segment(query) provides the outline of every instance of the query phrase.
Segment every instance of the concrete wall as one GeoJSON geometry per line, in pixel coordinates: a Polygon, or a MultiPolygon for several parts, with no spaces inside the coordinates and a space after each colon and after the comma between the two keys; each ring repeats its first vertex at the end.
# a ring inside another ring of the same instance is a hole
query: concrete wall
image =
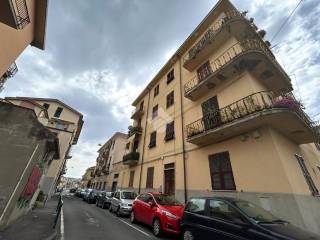
{"type": "Polygon", "coordinates": [[[3,228],[11,222],[26,212],[30,208],[30,204],[18,207],[17,206],[19,198],[26,184],[34,166],[38,163],[38,161],[44,158],[46,152],[48,151],[46,143],[47,139],[54,138],[54,136],[38,122],[37,118],[33,111],[25,108],[22,108],[9,104],[0,103],[0,154],[1,158],[0,165],[0,228],[3,228]]]}

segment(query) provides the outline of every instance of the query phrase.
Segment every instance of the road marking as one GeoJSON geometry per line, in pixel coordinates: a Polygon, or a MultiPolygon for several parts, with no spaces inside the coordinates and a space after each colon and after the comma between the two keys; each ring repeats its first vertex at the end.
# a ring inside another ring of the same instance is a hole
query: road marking
{"type": "Polygon", "coordinates": [[[60,228],[61,240],[64,240],[64,217],[63,208],[62,206],[61,213],[61,221],[60,228]]]}
{"type": "Polygon", "coordinates": [[[131,224],[130,224],[127,222],[121,219],[117,219],[124,223],[138,231],[145,235],[149,237],[151,237],[149,234],[136,227],[131,224]]]}

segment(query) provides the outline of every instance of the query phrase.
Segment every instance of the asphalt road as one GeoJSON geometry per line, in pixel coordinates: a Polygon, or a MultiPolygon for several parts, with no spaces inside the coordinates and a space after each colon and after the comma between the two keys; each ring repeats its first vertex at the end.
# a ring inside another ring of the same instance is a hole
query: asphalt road
{"type": "MultiPolygon", "coordinates": [[[[61,240],[104,240],[108,239],[113,240],[140,240],[159,239],[153,236],[151,228],[148,227],[141,224],[131,224],[129,218],[125,217],[118,218],[117,216],[109,212],[109,210],[99,208],[94,205],[96,204],[89,204],[76,197],[70,196],[64,196],[64,203],[61,224],[61,240]]],[[[171,237],[169,236],[161,239],[180,239],[177,237],[171,237]]]]}

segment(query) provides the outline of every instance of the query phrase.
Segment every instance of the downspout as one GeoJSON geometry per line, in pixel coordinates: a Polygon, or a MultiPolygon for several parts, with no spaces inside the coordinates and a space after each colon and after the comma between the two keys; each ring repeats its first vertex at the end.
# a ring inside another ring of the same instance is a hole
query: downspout
{"type": "Polygon", "coordinates": [[[178,55],[179,59],[179,72],[180,90],[180,96],[181,106],[180,110],[181,120],[181,126],[182,133],[181,131],[182,141],[182,149],[183,163],[183,167],[184,185],[184,199],[186,204],[188,200],[187,186],[186,173],[186,162],[185,143],[185,139],[184,128],[184,124],[183,105],[183,93],[182,88],[183,90],[182,83],[182,73],[181,58],[183,57],[178,55]]]}
{"type": "Polygon", "coordinates": [[[141,160],[140,174],[139,179],[139,187],[138,191],[140,195],[141,190],[141,186],[142,174],[144,159],[145,144],[146,138],[147,127],[148,117],[149,109],[150,95],[151,89],[148,87],[147,86],[148,92],[148,96],[146,112],[146,117],[145,124],[144,135],[142,147],[141,160]]]}

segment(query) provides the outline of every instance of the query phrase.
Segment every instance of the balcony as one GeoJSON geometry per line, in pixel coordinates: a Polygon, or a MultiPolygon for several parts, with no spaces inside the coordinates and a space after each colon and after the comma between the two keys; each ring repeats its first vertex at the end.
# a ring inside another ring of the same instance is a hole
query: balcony
{"type": "Polygon", "coordinates": [[[320,134],[315,123],[310,119],[302,109],[300,104],[294,99],[293,95],[287,94],[277,95],[271,92],[259,92],[248,96],[229,105],[211,113],[192,123],[186,126],[187,136],[187,141],[197,145],[202,145],[219,142],[227,139],[267,125],[277,130],[295,142],[301,144],[319,141],[320,134]]]}
{"type": "Polygon", "coordinates": [[[144,110],[140,108],[136,108],[135,111],[134,109],[131,115],[131,119],[135,119],[135,120],[139,118],[144,114],[144,110]]]}
{"type": "Polygon", "coordinates": [[[128,129],[128,138],[136,134],[139,135],[143,134],[142,133],[142,128],[139,126],[129,126],[128,129]]]}
{"type": "Polygon", "coordinates": [[[2,77],[0,77],[0,93],[3,89],[4,84],[7,80],[8,79],[12,77],[17,73],[18,69],[16,64],[14,62],[5,73],[4,73],[2,77]]]}
{"type": "Polygon", "coordinates": [[[221,55],[207,64],[206,68],[201,70],[198,74],[185,84],[184,89],[184,96],[193,101],[197,100],[200,97],[207,93],[213,88],[230,78],[235,74],[238,74],[245,70],[249,71],[269,89],[273,91],[279,90],[284,91],[292,90],[291,80],[279,64],[270,50],[262,41],[254,39],[248,39],[235,44],[228,49],[221,55]]]}
{"type": "Polygon", "coordinates": [[[183,61],[183,65],[187,70],[192,71],[208,57],[217,47],[221,46],[232,33],[237,39],[252,38],[257,37],[256,28],[252,21],[248,20],[245,16],[245,13],[241,13],[237,11],[230,11],[225,13],[225,17],[217,21],[209,28],[198,42],[191,48],[186,56],[183,61]]]}
{"type": "Polygon", "coordinates": [[[123,156],[123,164],[126,165],[132,166],[138,164],[139,160],[139,156],[140,156],[139,152],[131,152],[123,156]]]}
{"type": "Polygon", "coordinates": [[[22,29],[27,25],[30,23],[30,19],[27,6],[26,0],[8,0],[4,1],[0,1],[0,22],[16,29],[22,29]]]}

